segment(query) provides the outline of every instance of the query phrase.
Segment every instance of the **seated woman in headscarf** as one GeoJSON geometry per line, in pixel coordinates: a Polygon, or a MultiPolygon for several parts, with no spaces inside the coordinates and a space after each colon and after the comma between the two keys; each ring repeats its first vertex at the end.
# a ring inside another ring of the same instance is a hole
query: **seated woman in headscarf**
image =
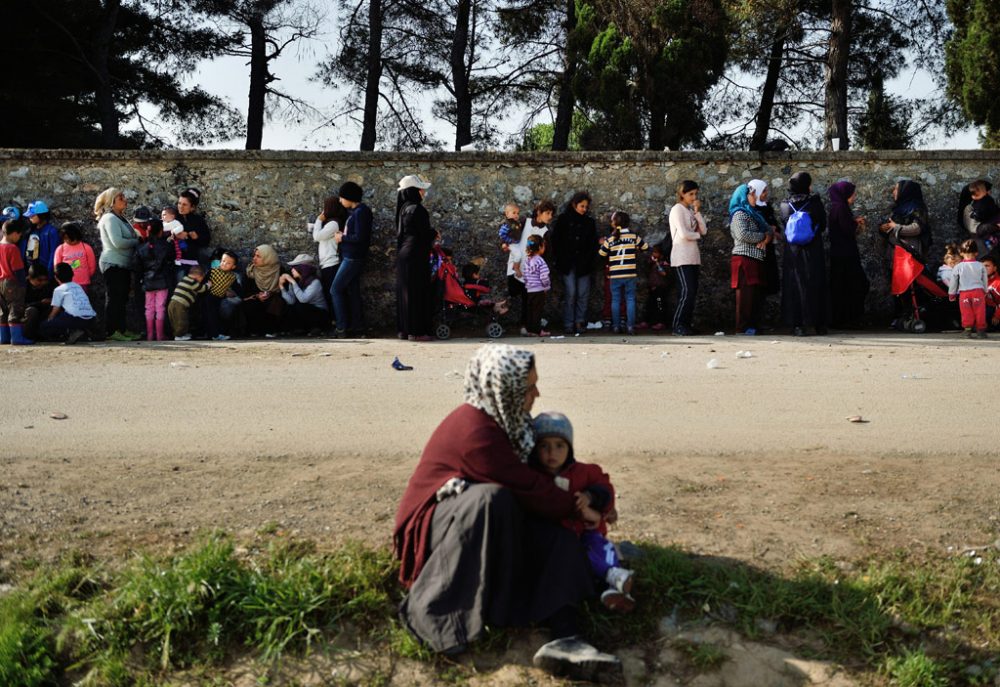
{"type": "Polygon", "coordinates": [[[281,324],[284,302],[280,295],[280,278],[282,270],[278,253],[269,245],[265,244],[256,247],[251,263],[246,270],[247,282],[245,286],[244,311],[248,332],[253,335],[264,335],[268,338],[276,337],[281,324]]]}
{"type": "Polygon", "coordinates": [[[805,336],[809,327],[814,327],[817,334],[822,335],[827,334],[827,281],[823,235],[826,229],[827,216],[822,200],[819,195],[812,192],[812,178],[807,172],[798,172],[789,179],[789,196],[781,203],[780,212],[783,227],[787,230],[789,221],[793,214],[798,211],[808,213],[813,231],[813,239],[805,243],[794,243],[788,240],[783,243],[782,312],[785,324],[792,328],[793,336],[805,336]]]}
{"type": "Polygon", "coordinates": [[[931,241],[931,229],[928,210],[923,197],[920,183],[908,180],[903,180],[894,185],[892,193],[894,201],[889,220],[879,227],[890,244],[888,252],[891,261],[892,245],[900,245],[909,251],[923,264],[926,260],[926,251],[931,241]]]}
{"type": "Polygon", "coordinates": [[[319,335],[329,322],[330,317],[322,283],[317,273],[314,257],[307,254],[300,254],[289,264],[290,274],[280,274],[279,281],[282,297],[286,304],[283,331],[290,332],[307,332],[312,336],[319,335]]]}
{"type": "Polygon", "coordinates": [[[748,184],[743,184],[734,191],[729,205],[730,231],[734,241],[731,260],[731,285],[736,295],[736,332],[751,335],[757,334],[762,288],[764,284],[764,263],[767,245],[773,241],[773,230],[756,208],[757,196],[755,190],[748,184]]]}
{"type": "Polygon", "coordinates": [[[560,489],[551,479],[526,464],[534,443],[529,412],[538,394],[538,377],[533,353],[501,344],[481,347],[470,361],[465,377],[465,402],[444,419],[429,439],[397,509],[393,547],[401,563],[400,580],[409,591],[400,608],[400,617],[408,629],[435,652],[457,654],[482,635],[487,626],[510,627],[546,622],[554,639],[540,648],[534,658],[536,666],[585,680],[606,669],[618,670],[618,658],[601,653],[578,638],[577,605],[595,590],[582,547],[571,531],[560,526],[560,519],[577,515],[576,495],[560,489]]]}

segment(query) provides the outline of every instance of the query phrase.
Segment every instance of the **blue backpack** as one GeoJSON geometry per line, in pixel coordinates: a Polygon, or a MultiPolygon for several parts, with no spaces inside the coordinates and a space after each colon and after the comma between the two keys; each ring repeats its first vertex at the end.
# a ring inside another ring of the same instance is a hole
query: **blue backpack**
{"type": "Polygon", "coordinates": [[[787,243],[794,245],[804,245],[809,243],[813,240],[815,233],[811,217],[805,210],[797,209],[788,201],[789,208],[793,211],[785,226],[785,239],[787,243]]]}

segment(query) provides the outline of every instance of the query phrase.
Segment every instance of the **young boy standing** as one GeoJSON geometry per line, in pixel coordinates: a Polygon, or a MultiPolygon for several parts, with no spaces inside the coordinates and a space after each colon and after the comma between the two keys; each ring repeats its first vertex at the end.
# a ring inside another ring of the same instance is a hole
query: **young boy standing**
{"type": "Polygon", "coordinates": [[[47,320],[40,325],[39,330],[45,339],[57,339],[67,335],[66,343],[72,345],[93,330],[96,314],[83,287],[73,280],[74,274],[73,268],[67,263],[58,263],[55,268],[55,277],[59,285],[53,293],[52,309],[47,320]]]}
{"type": "Polygon", "coordinates": [[[0,344],[29,345],[35,343],[23,335],[23,323],[25,303],[26,271],[18,243],[28,228],[27,220],[21,219],[8,220],[3,223],[3,237],[0,241],[0,344]]]}

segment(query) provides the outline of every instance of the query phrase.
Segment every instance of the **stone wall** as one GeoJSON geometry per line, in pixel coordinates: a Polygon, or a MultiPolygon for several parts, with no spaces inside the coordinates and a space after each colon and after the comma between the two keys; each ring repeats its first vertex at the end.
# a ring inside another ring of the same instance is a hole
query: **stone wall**
{"type": "MultiPolygon", "coordinates": [[[[652,242],[664,236],[677,182],[690,177],[700,183],[709,232],[702,249],[704,265],[696,319],[707,329],[732,328],[733,301],[727,272],[731,241],[725,226],[727,202],[734,187],[756,176],[770,183],[774,200],[784,197],[787,177],[801,169],[813,174],[814,190],[824,195],[829,184],[846,177],[858,185],[858,212],[868,216],[872,228],[887,215],[892,185],[902,177],[922,182],[934,225],[936,257],[945,243],[959,237],[955,218],[958,193],[964,183],[979,177],[998,179],[1000,156],[988,151],[909,151],[757,154],[733,152],[495,153],[330,153],[214,151],[138,151],[0,150],[0,202],[25,204],[36,198],[46,199],[58,220],[85,220],[94,249],[99,249],[91,213],[94,197],[109,185],[123,188],[133,209],[138,203],[158,207],[174,201],[179,190],[191,185],[202,189],[202,204],[217,244],[232,247],[245,257],[262,242],[274,245],[286,260],[301,252],[316,253],[306,224],[316,216],[326,195],[348,179],[362,184],[376,217],[375,236],[364,284],[370,327],[390,332],[394,322],[393,277],[395,188],[399,177],[418,172],[434,182],[426,203],[435,225],[454,249],[459,263],[479,255],[488,257],[484,275],[503,292],[504,261],[497,247],[496,230],[504,203],[515,199],[526,213],[534,202],[548,197],[560,205],[577,189],[589,189],[600,221],[614,208],[631,213],[636,228],[652,242]]],[[[876,320],[888,312],[887,284],[880,261],[879,240],[870,231],[859,239],[872,288],[868,308],[876,320]]],[[[591,306],[595,315],[602,297],[598,288],[591,306]]],[[[777,298],[768,305],[773,314],[777,298]]]]}

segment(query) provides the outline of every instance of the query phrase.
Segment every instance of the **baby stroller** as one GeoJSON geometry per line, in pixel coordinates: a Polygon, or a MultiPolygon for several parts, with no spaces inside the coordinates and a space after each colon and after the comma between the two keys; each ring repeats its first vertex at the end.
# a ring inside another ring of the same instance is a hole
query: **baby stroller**
{"type": "Polygon", "coordinates": [[[441,340],[449,339],[453,326],[463,322],[470,322],[475,326],[480,326],[485,318],[486,322],[486,335],[490,338],[499,338],[505,333],[498,319],[498,305],[488,300],[490,289],[486,286],[471,284],[467,287],[478,292],[482,300],[478,303],[467,294],[458,277],[457,269],[453,263],[444,260],[437,271],[440,299],[440,313],[439,322],[435,330],[436,337],[441,340]]]}
{"type": "Polygon", "coordinates": [[[912,313],[894,320],[893,326],[901,331],[921,334],[927,331],[928,327],[938,330],[949,328],[954,325],[956,311],[955,304],[950,302],[947,290],[935,281],[916,257],[902,245],[894,243],[891,283],[891,292],[903,302],[912,302],[912,313]]]}

